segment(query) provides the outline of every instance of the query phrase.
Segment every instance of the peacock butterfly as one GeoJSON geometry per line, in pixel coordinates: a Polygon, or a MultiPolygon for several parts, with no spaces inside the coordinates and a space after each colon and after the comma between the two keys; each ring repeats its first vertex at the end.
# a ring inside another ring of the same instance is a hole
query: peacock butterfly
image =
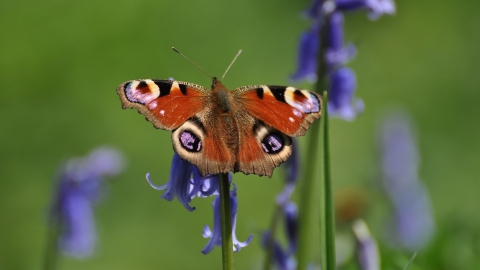
{"type": "Polygon", "coordinates": [[[273,169],[288,159],[292,151],[292,137],[303,136],[312,122],[321,117],[322,97],[317,93],[292,87],[259,85],[245,86],[230,91],[214,76],[211,91],[202,86],[186,82],[170,80],[145,79],[128,81],[120,85],[117,89],[123,108],[135,108],[147,118],[157,129],[172,130],[173,148],[180,157],[197,166],[201,175],[235,172],[272,176],[273,169]]]}

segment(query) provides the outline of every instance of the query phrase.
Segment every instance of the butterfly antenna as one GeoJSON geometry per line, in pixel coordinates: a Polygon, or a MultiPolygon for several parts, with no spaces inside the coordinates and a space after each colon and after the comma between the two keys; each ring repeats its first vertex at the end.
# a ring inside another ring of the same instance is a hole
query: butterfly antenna
{"type": "Polygon", "coordinates": [[[223,81],[223,79],[233,64],[236,60],[239,55],[241,54],[242,50],[239,50],[239,51],[236,55],[231,63],[228,67],[223,75],[221,80],[223,81]]]}
{"type": "Polygon", "coordinates": [[[191,63],[202,71],[208,76],[213,79],[213,76],[212,76],[208,73],[202,68],[198,65],[183,54],[174,47],[172,47],[172,49],[183,57],[191,63]]]}

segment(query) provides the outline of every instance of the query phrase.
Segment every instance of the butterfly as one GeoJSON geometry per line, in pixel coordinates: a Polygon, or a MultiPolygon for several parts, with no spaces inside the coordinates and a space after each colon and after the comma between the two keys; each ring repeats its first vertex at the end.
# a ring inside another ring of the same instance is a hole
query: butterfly
{"type": "Polygon", "coordinates": [[[272,177],[273,169],[288,159],[292,151],[292,137],[303,136],[312,123],[321,116],[322,98],[319,94],[306,90],[283,86],[254,85],[240,87],[230,91],[218,80],[213,76],[212,91],[200,85],[173,80],[143,79],[124,82],[117,89],[123,108],[135,108],[147,118],[156,128],[172,131],[173,148],[179,156],[197,167],[201,175],[236,172],[272,177]]]}

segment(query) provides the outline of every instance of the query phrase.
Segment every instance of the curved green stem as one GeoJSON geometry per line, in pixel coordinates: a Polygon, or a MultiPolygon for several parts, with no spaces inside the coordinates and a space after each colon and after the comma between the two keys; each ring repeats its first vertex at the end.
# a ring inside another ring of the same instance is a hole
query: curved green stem
{"type": "Polygon", "coordinates": [[[220,181],[220,210],[221,214],[222,244],[222,264],[224,270],[233,270],[233,253],[232,230],[232,220],[231,216],[230,195],[230,184],[228,178],[228,174],[223,173],[219,174],[220,181]]]}

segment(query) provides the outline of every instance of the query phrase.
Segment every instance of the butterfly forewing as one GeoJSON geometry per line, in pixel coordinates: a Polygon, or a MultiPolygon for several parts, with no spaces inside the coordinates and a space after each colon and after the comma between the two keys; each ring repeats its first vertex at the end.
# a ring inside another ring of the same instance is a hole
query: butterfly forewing
{"type": "Polygon", "coordinates": [[[171,130],[177,128],[203,108],[209,99],[210,91],[199,85],[189,83],[170,80],[166,80],[144,79],[145,80],[136,80],[128,81],[120,85],[117,90],[122,102],[123,108],[135,108],[145,115],[147,120],[153,123],[156,128],[171,130]]]}
{"type": "Polygon", "coordinates": [[[267,125],[274,128],[291,137],[301,136],[305,134],[312,122],[316,119],[320,118],[322,102],[321,96],[311,91],[298,89],[293,87],[259,85],[247,86],[238,88],[233,91],[235,98],[245,109],[249,114],[258,119],[267,125]]]}

